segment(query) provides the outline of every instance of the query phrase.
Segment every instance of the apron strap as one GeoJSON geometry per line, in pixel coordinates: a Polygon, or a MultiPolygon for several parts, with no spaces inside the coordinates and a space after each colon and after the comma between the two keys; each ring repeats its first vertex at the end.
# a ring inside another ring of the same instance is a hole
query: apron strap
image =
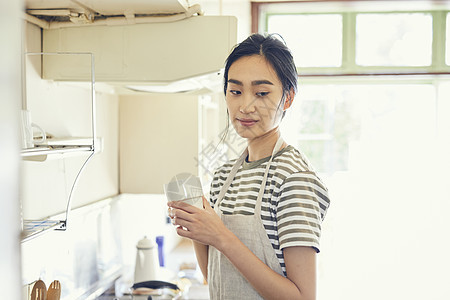
{"type": "Polygon", "coordinates": [[[220,193],[219,193],[215,207],[219,208],[220,203],[229,187],[237,172],[239,168],[242,164],[248,154],[248,149],[246,146],[246,148],[241,155],[234,165],[221,189],[220,193]]]}
{"type": "Polygon", "coordinates": [[[255,215],[260,215],[261,210],[262,200],[264,193],[270,167],[271,164],[274,156],[280,149],[283,143],[281,136],[280,136],[275,145],[271,156],[270,159],[267,164],[263,179],[256,202],[255,207],[255,215]]]}
{"type": "MultiPolygon", "coordinates": [[[[218,196],[215,208],[216,211],[219,211],[219,207],[222,200],[224,196],[232,182],[238,170],[244,161],[248,154],[248,148],[246,148],[241,155],[234,165],[229,174],[218,196]]],[[[280,149],[283,143],[281,136],[278,139],[272,152],[272,154],[267,164],[264,175],[256,202],[255,209],[255,215],[260,214],[261,208],[262,199],[264,192],[270,166],[274,156],[280,149]]]]}

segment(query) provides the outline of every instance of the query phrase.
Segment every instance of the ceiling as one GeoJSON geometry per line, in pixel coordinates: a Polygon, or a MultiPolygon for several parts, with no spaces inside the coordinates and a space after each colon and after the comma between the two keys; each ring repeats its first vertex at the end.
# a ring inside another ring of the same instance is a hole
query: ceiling
{"type": "Polygon", "coordinates": [[[25,0],[27,14],[29,14],[46,21],[69,21],[70,19],[83,17],[90,20],[99,19],[115,16],[134,16],[170,15],[182,13],[186,12],[190,5],[188,0],[25,0]]]}

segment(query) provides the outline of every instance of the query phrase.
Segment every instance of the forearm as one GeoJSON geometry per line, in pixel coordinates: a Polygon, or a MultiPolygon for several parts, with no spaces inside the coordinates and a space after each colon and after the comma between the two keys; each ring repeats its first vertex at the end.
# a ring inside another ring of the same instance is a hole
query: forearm
{"type": "Polygon", "coordinates": [[[207,278],[208,274],[207,268],[208,262],[208,247],[214,247],[226,256],[237,269],[258,292],[265,299],[288,299],[311,300],[315,299],[315,251],[310,247],[290,247],[283,250],[286,266],[287,278],[275,272],[264,263],[229,230],[204,198],[204,210],[186,204],[175,202],[169,202],[169,206],[175,209],[172,215],[173,224],[177,226],[177,233],[181,236],[193,240],[198,262],[204,277],[207,278]]]}
{"type": "Polygon", "coordinates": [[[280,275],[271,269],[255,255],[233,234],[229,234],[227,238],[227,242],[222,246],[220,250],[230,261],[247,280],[258,292],[264,299],[295,299],[304,300],[308,299],[290,279],[280,275]]]}
{"type": "Polygon", "coordinates": [[[208,253],[208,247],[210,246],[194,241],[193,242],[194,248],[198,263],[199,266],[202,273],[204,277],[204,280],[207,281],[207,277],[208,253]]]}

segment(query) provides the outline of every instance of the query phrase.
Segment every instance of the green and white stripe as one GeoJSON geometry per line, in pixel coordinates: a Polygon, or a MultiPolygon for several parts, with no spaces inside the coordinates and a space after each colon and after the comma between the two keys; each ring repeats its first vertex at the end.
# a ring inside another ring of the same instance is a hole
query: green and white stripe
{"type": "MultiPolygon", "coordinates": [[[[330,203],[327,190],[321,181],[313,171],[304,156],[292,146],[288,146],[277,153],[274,158],[270,168],[263,198],[261,210],[261,220],[286,276],[286,272],[282,248],[297,246],[307,246],[312,247],[319,251],[319,242],[321,230],[321,223],[324,218],[330,203]]],[[[224,214],[254,215],[255,204],[269,157],[253,162],[244,162],[238,171],[222,201],[220,207],[224,214]]],[[[235,161],[230,161],[216,171],[211,185],[210,200],[212,207],[216,202],[220,191],[235,161]]]]}

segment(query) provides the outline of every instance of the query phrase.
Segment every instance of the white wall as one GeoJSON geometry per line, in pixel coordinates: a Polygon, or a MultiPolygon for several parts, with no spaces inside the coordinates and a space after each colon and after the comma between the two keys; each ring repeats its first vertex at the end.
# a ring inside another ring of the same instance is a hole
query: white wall
{"type": "Polygon", "coordinates": [[[21,29],[20,18],[22,1],[0,1],[0,38],[2,42],[0,49],[0,164],[0,237],[2,245],[0,249],[0,287],[3,299],[20,299],[20,263],[19,236],[20,232],[18,191],[19,185],[19,175],[18,171],[19,159],[17,154],[19,149],[19,139],[18,112],[20,104],[20,71],[21,29]]]}
{"type": "Polygon", "coordinates": [[[119,196],[120,224],[120,236],[122,247],[122,255],[124,267],[134,269],[136,254],[136,243],[145,236],[154,241],[156,236],[164,236],[164,241],[165,259],[166,265],[175,266],[172,271],[177,271],[179,264],[175,264],[172,260],[177,258],[167,254],[177,245],[181,238],[176,234],[175,227],[171,224],[166,222],[167,210],[167,201],[165,196],[161,194],[122,194],[119,196]]]}
{"type": "Polygon", "coordinates": [[[141,95],[122,95],[120,101],[120,193],[163,193],[163,184],[169,182],[175,174],[187,172],[197,175],[197,163],[195,159],[198,155],[198,95],[153,95],[145,93],[141,95]]]}

